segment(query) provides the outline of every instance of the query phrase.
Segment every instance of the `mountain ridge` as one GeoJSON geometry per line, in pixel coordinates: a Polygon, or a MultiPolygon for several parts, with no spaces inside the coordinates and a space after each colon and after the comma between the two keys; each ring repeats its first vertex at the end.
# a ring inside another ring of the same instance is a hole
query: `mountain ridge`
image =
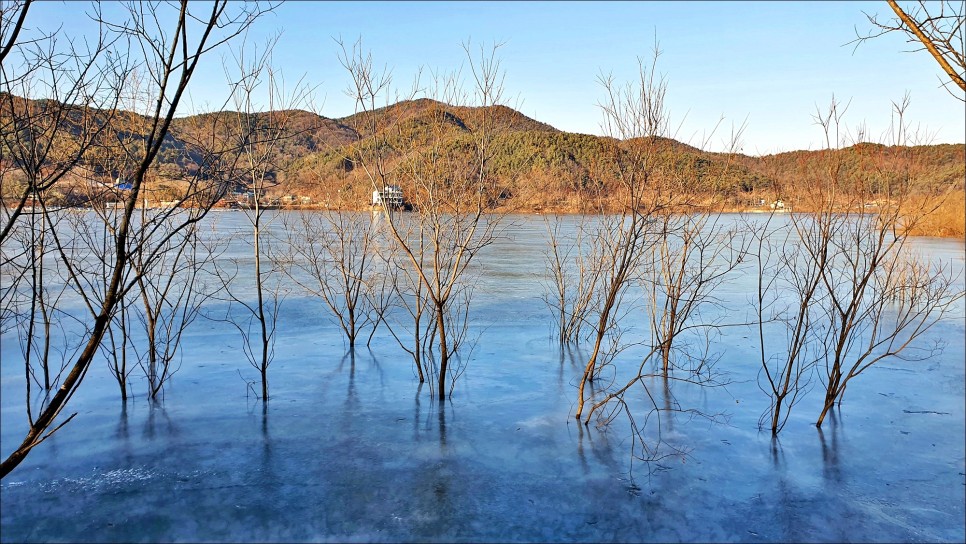
{"type": "MultiPolygon", "coordinates": [[[[306,110],[283,110],[255,113],[247,122],[269,126],[280,121],[286,125],[286,134],[278,141],[276,162],[268,169],[275,186],[270,190],[279,195],[306,195],[318,202],[332,202],[340,194],[338,206],[364,206],[373,185],[355,164],[359,146],[382,146],[386,163],[398,165],[440,145],[455,156],[462,153],[472,160],[473,136],[485,124],[491,138],[487,169],[524,209],[535,211],[567,210],[576,197],[591,190],[604,192],[612,181],[610,158],[643,145],[651,149],[663,169],[689,179],[688,190],[720,194],[736,206],[766,198],[781,198],[806,183],[822,162],[833,156],[849,171],[867,177],[876,175],[873,155],[881,159],[915,152],[920,164],[911,181],[917,192],[933,194],[962,189],[966,172],[966,144],[937,144],[925,146],[890,146],[865,142],[834,150],[795,150],[759,156],[711,152],[668,138],[635,138],[626,140],[562,131],[506,106],[466,107],[423,98],[393,103],[371,111],[331,118],[306,110]]],[[[156,163],[156,174],[170,179],[185,175],[200,158],[191,152],[190,142],[212,126],[228,127],[243,121],[238,112],[222,111],[175,117],[156,163]]],[[[119,135],[121,126],[136,126],[147,118],[126,111],[109,112],[68,105],[63,122],[75,122],[86,111],[102,119],[125,120],[114,129],[119,135]]],[[[9,107],[57,108],[56,101],[5,97],[0,102],[0,115],[9,115],[9,107]]]]}

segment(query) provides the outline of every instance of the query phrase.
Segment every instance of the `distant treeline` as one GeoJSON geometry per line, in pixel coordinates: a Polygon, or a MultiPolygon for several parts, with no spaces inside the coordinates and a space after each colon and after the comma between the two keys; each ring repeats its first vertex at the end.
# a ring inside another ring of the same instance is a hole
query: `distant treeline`
{"type": "MultiPolygon", "coordinates": [[[[307,111],[266,112],[259,114],[268,124],[273,116],[285,114],[287,137],[278,140],[279,158],[267,175],[274,181],[267,197],[306,196],[319,206],[354,208],[367,206],[373,187],[363,165],[355,162],[364,148],[370,155],[374,145],[385,161],[385,184],[393,184],[434,162],[436,156],[446,156],[448,175],[474,175],[453,165],[471,165],[476,151],[474,136],[484,121],[491,138],[486,159],[487,172],[502,188],[492,199],[521,212],[585,212],[584,203],[593,200],[599,205],[619,182],[618,156],[638,146],[653,146],[651,175],[696,195],[712,195],[727,208],[736,210],[780,199],[792,202],[834,157],[843,179],[864,180],[887,197],[892,184],[901,183],[912,193],[927,197],[953,194],[952,201],[960,201],[966,177],[966,145],[946,144],[911,147],[861,143],[838,150],[793,151],[759,157],[709,152],[667,138],[643,138],[621,141],[611,138],[560,131],[503,105],[484,108],[457,107],[426,99],[403,101],[375,111],[332,120],[307,111]],[[907,169],[906,179],[895,179],[881,164],[914,157],[915,168],[907,169]]],[[[199,159],[189,144],[192,135],[232,121],[236,113],[228,111],[176,118],[156,160],[155,173],[160,188],[192,173],[199,159]]],[[[90,160],[96,169],[105,167],[95,159],[90,160]]]]}

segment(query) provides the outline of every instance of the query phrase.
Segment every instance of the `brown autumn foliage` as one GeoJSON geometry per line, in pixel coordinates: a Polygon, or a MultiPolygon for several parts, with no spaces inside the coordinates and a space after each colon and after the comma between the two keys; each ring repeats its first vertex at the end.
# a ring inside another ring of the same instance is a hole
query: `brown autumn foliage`
{"type": "Polygon", "coordinates": [[[931,209],[914,227],[910,229],[909,234],[916,236],[926,236],[956,238],[966,238],[966,193],[961,189],[954,190],[945,195],[935,197],[916,195],[914,206],[931,209]],[[928,200],[932,201],[931,206],[928,200]]]}
{"type": "MultiPolygon", "coordinates": [[[[581,203],[590,200],[602,205],[593,211],[613,211],[617,201],[608,197],[615,181],[614,154],[632,152],[636,146],[651,145],[658,172],[681,179],[686,176],[697,199],[712,197],[730,211],[760,209],[781,198],[789,210],[808,211],[804,189],[833,152],[847,173],[840,178],[860,181],[866,190],[887,197],[889,173],[882,165],[914,155],[916,167],[907,180],[909,192],[936,208],[915,229],[917,235],[960,237],[964,235],[964,180],[966,176],[966,146],[957,143],[910,147],[863,143],[836,150],[793,151],[758,157],[707,152],[671,139],[656,138],[619,141],[605,137],[563,132],[504,106],[491,106],[487,110],[492,152],[488,165],[490,174],[499,180],[502,190],[491,198],[496,207],[531,213],[588,213],[581,203]]],[[[279,168],[270,174],[277,183],[268,196],[300,195],[309,197],[314,207],[367,207],[373,189],[370,178],[352,162],[355,148],[377,140],[387,147],[386,162],[390,167],[416,153],[472,154],[473,132],[478,130],[484,112],[479,108],[450,106],[430,99],[406,100],[378,110],[375,134],[364,133],[356,114],[333,120],[307,111],[293,112],[295,137],[287,138],[280,150],[279,168]],[[428,131],[443,131],[443,139],[428,131]]],[[[232,112],[219,112],[175,119],[154,170],[154,190],[162,200],[166,186],[174,186],[183,173],[190,173],[194,159],[187,144],[193,126],[232,112]]]]}

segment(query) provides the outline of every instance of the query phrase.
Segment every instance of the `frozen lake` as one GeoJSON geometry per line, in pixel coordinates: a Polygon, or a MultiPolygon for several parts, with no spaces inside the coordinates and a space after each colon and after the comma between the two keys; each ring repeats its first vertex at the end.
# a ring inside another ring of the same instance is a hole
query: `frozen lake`
{"type": "MultiPolygon", "coordinates": [[[[927,336],[947,342],[942,354],[925,361],[886,360],[853,381],[844,405],[818,430],[814,425],[822,398],[816,389],[795,409],[777,444],[757,423],[769,400],[758,387],[755,337],[744,327],[729,328],[716,341],[722,357],[717,366],[732,381],[726,388],[681,388],[675,393],[682,406],[726,415],[718,421],[663,414],[663,439],[690,452],[649,465],[632,459],[627,429],[620,418],[606,430],[573,421],[578,379],[587,355],[561,349],[554,339],[544,293],[546,226],[541,217],[517,217],[503,238],[482,254],[471,318],[479,339],[449,402],[439,403],[417,381],[411,359],[383,328],[370,351],[363,346],[349,357],[340,330],[317,299],[291,295],[281,307],[276,358],[269,370],[271,401],[265,406],[251,396],[245,383],[258,375],[242,355],[237,332],[226,324],[200,319],[189,329],[182,366],[166,389],[163,405],[146,402],[142,376],[132,373],[134,396],[125,406],[102,358],[94,366],[66,411],[79,413],[73,421],[37,448],[0,484],[2,541],[595,541],[964,541],[966,492],[966,333],[963,302],[927,336]]],[[[23,369],[15,335],[2,336],[2,452],[5,457],[24,437],[23,369]]],[[[963,270],[964,242],[917,238],[916,247],[963,270]]],[[[729,309],[747,304],[749,280],[740,274],[719,293],[729,309]]],[[[241,228],[244,216],[238,212],[218,212],[219,228],[241,228]]]]}

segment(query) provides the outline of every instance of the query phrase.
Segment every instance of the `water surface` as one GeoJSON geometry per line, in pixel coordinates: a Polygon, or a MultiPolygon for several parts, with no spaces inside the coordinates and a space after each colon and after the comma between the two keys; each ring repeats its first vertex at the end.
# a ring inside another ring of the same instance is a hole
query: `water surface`
{"type": "MultiPolygon", "coordinates": [[[[347,354],[338,326],[326,317],[321,301],[296,295],[288,297],[281,313],[276,360],[269,369],[271,400],[264,406],[245,384],[258,376],[241,354],[237,332],[222,323],[199,319],[188,332],[182,365],[158,405],[145,401],[143,380],[133,373],[135,398],[124,405],[102,359],[95,364],[68,409],[79,413],[71,423],[38,448],[0,484],[2,540],[10,541],[963,541],[966,486],[963,305],[928,334],[947,343],[942,354],[925,361],[888,360],[855,380],[844,405],[819,431],[814,426],[820,403],[818,390],[797,406],[778,443],[758,430],[758,419],[768,402],[758,387],[754,337],[742,328],[728,329],[717,341],[722,355],[717,367],[731,379],[727,388],[679,388],[675,395],[682,406],[722,415],[718,420],[662,415],[662,438],[690,452],[648,465],[632,458],[626,426],[619,420],[609,429],[586,428],[572,420],[578,375],[586,360],[581,350],[562,350],[552,339],[549,311],[543,301],[545,225],[540,217],[517,217],[504,238],[480,255],[472,319],[477,341],[450,401],[439,403],[417,381],[411,360],[383,330],[372,347],[347,354]]],[[[2,450],[5,455],[24,437],[22,373],[15,337],[2,337],[2,450]]],[[[963,269],[963,242],[920,239],[918,247],[963,269]]],[[[753,286],[739,273],[720,294],[738,315],[753,286]]],[[[243,214],[215,213],[218,229],[244,228],[243,214]]]]}

